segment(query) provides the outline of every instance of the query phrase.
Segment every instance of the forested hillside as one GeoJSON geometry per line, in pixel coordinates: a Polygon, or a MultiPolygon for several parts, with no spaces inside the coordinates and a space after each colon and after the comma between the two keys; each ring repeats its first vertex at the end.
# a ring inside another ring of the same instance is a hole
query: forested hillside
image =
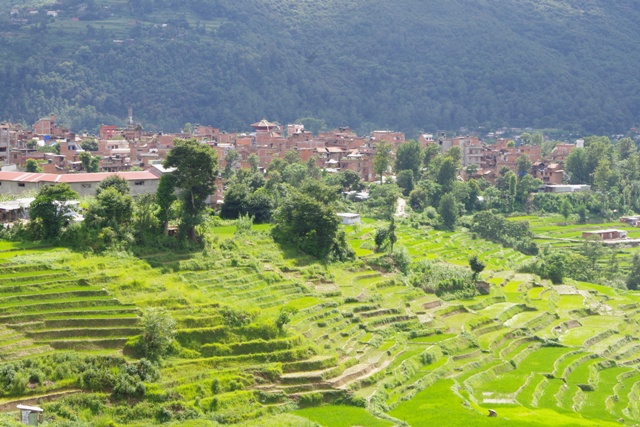
{"type": "Polygon", "coordinates": [[[43,1],[0,2],[0,118],[30,121],[52,112],[75,129],[94,130],[99,123],[121,123],[131,106],[135,116],[148,129],[178,130],[185,122],[212,124],[227,130],[242,130],[261,116],[283,123],[310,116],[325,121],[327,126],[349,125],[361,131],[384,126],[408,132],[481,125],[553,127],[598,132],[621,130],[635,125],[640,106],[640,74],[634,72],[640,61],[639,9],[633,0],[480,0],[471,2],[459,0],[303,0],[68,0],[63,2],[43,1]]]}

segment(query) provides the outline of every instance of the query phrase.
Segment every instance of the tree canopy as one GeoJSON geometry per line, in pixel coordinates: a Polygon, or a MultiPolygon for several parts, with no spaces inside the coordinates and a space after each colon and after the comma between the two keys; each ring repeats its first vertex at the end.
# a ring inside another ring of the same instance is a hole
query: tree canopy
{"type": "Polygon", "coordinates": [[[182,204],[181,226],[184,233],[195,239],[195,226],[202,222],[201,215],[206,208],[205,201],[213,192],[215,188],[214,181],[218,172],[218,163],[215,151],[210,147],[195,140],[175,140],[175,146],[168,152],[163,165],[167,168],[176,168],[172,173],[175,180],[175,186],[180,193],[182,204]]]}

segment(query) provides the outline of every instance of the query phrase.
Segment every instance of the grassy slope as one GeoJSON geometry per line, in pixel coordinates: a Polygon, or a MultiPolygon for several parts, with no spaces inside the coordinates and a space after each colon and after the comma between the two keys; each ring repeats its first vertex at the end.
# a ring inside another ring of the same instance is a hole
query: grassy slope
{"type": "MultiPolygon", "coordinates": [[[[571,283],[557,288],[535,277],[513,273],[513,268],[527,257],[492,243],[476,240],[462,228],[454,233],[412,228],[400,223],[398,244],[406,246],[415,261],[424,258],[464,265],[470,254],[477,254],[489,265],[481,277],[492,284],[491,294],[464,301],[444,301],[403,285],[397,276],[368,269],[361,264],[326,266],[279,249],[264,233],[238,237],[233,226],[214,229],[220,243],[235,241],[235,251],[210,249],[208,255],[156,253],[137,259],[117,253],[90,257],[65,251],[0,242],[2,286],[24,286],[25,296],[40,286],[67,286],[67,278],[85,278],[88,284],[100,283],[112,298],[139,306],[168,306],[178,323],[181,344],[199,356],[195,359],[173,358],[164,366],[160,387],[173,389],[185,401],[208,408],[212,378],[218,378],[223,387],[221,411],[237,419],[257,417],[275,425],[295,424],[295,417],[306,417],[325,426],[387,424],[351,407],[330,407],[336,421],[324,414],[325,409],[311,408],[296,412],[295,416],[276,414],[289,409],[290,402],[326,403],[341,395],[333,389],[347,389],[360,398],[389,405],[391,416],[417,426],[449,421],[452,410],[459,425],[483,425],[489,423],[516,425],[548,425],[550,420],[567,425],[608,425],[619,419],[638,422],[635,394],[640,348],[636,343],[638,295],[590,284],[571,283]],[[229,306],[255,313],[254,325],[270,325],[283,305],[298,309],[285,334],[253,347],[251,333],[224,325],[219,307],[229,306]],[[256,367],[282,369],[279,379],[265,381],[252,374],[256,367]],[[231,353],[211,354],[206,344],[221,339],[230,345],[231,353]],[[260,353],[261,345],[289,349],[276,351],[268,359],[260,353]],[[499,420],[486,418],[487,409],[497,409],[499,420]],[[240,392],[224,389],[232,382],[242,385],[240,392]],[[545,347],[544,342],[561,343],[565,347],[545,347]],[[427,365],[423,354],[433,355],[427,365]],[[596,311],[583,312],[586,305],[596,311]]],[[[84,333],[72,338],[78,326],[103,317],[104,307],[84,307],[75,324],[59,323],[70,316],[65,305],[83,298],[60,299],[61,307],[32,312],[53,326],[20,328],[17,321],[2,321],[14,335],[0,334],[0,346],[49,334],[47,340],[95,342],[84,333]]],[[[378,223],[368,220],[362,226],[346,228],[350,241],[362,258],[372,256],[371,235],[378,223]]],[[[12,300],[0,306],[14,317],[24,302],[12,300]]],[[[12,298],[20,294],[14,287],[5,296],[12,298]]],[[[55,392],[55,385],[46,390],[36,389],[33,393],[55,392]]],[[[94,352],[98,350],[77,346],[80,351],[94,352]]],[[[104,325],[117,331],[121,325],[104,325]]],[[[108,346],[99,352],[116,351],[108,346]]]]}

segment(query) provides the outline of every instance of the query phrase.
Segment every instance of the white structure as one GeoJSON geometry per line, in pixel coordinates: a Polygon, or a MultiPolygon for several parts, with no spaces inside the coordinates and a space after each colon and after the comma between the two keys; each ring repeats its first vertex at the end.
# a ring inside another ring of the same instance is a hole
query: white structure
{"type": "Polygon", "coordinates": [[[585,191],[588,191],[592,188],[588,185],[573,185],[557,184],[555,185],[549,184],[544,186],[544,192],[561,193],[565,193],[585,191]]]}
{"type": "Polygon", "coordinates": [[[43,421],[43,409],[39,407],[33,406],[21,405],[17,405],[17,409],[21,411],[20,419],[22,423],[32,426],[36,426],[43,421]]]}
{"type": "Polygon", "coordinates": [[[359,224],[361,223],[361,219],[359,214],[353,213],[337,213],[337,215],[340,219],[342,224],[347,225],[359,224]]]}

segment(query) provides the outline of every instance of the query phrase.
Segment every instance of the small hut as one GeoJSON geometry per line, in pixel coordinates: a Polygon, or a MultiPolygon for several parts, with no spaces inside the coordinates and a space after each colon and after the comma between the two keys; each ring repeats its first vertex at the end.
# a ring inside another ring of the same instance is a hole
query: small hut
{"type": "Polygon", "coordinates": [[[21,405],[17,405],[17,407],[21,412],[20,416],[21,422],[27,425],[32,426],[36,426],[43,421],[43,409],[39,407],[35,406],[21,405]]]}

